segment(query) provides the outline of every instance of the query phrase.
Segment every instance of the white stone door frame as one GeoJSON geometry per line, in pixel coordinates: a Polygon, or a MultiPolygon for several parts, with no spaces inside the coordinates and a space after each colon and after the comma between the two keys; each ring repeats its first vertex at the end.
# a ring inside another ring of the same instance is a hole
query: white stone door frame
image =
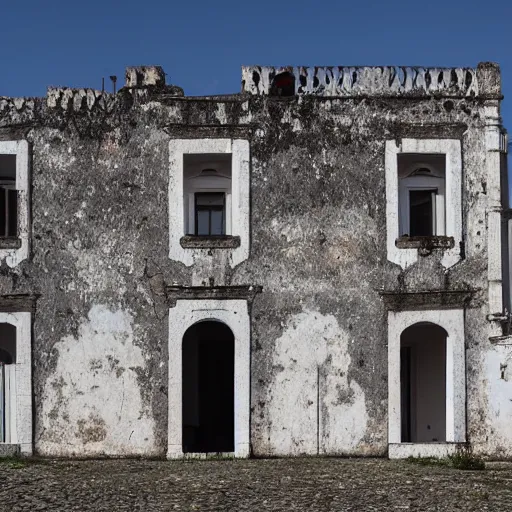
{"type": "Polygon", "coordinates": [[[168,370],[169,374],[168,389],[168,443],[167,458],[172,459],[188,457],[205,457],[205,454],[184,453],[182,447],[182,436],[183,432],[182,419],[182,346],[184,333],[193,325],[202,321],[218,321],[227,325],[233,333],[235,341],[234,393],[235,419],[234,438],[235,452],[224,455],[246,458],[250,453],[250,323],[247,300],[232,299],[216,300],[197,300],[177,299],[176,306],[169,309],[169,359],[168,370]]]}
{"type": "Polygon", "coordinates": [[[15,387],[10,391],[14,393],[10,401],[10,413],[11,417],[10,442],[1,444],[17,445],[21,454],[28,456],[33,454],[32,399],[31,322],[31,312],[0,312],[0,323],[6,323],[16,327],[16,360],[13,365],[15,374],[15,387]]]}
{"type": "Polygon", "coordinates": [[[464,309],[454,309],[403,311],[388,311],[388,430],[389,458],[398,458],[412,456],[444,456],[456,449],[456,443],[464,443],[466,439],[466,385],[465,362],[464,319],[464,309]],[[421,322],[427,322],[440,326],[447,332],[446,349],[446,443],[401,443],[401,401],[400,360],[401,334],[406,328],[421,322]]]}

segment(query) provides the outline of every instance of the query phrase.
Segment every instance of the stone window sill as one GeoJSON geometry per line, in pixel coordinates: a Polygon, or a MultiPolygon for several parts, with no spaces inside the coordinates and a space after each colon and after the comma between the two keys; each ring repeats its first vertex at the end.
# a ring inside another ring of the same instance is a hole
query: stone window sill
{"type": "Polygon", "coordinates": [[[19,238],[9,237],[1,238],[0,236],[0,249],[17,249],[21,248],[21,239],[19,238]]]}
{"type": "Polygon", "coordinates": [[[454,247],[454,237],[448,236],[417,236],[413,237],[403,236],[396,239],[395,242],[396,247],[400,249],[417,249],[429,251],[429,252],[434,249],[450,249],[454,247]]]}
{"type": "Polygon", "coordinates": [[[187,249],[227,249],[238,248],[240,245],[240,237],[238,236],[225,235],[217,236],[207,236],[185,235],[180,240],[181,247],[187,249]]]}

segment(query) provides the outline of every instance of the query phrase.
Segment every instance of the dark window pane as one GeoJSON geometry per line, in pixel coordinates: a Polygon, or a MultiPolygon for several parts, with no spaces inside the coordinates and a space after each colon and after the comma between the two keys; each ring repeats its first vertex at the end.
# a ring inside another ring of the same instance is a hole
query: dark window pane
{"type": "Polygon", "coordinates": [[[196,193],[196,205],[203,206],[224,206],[224,193],[196,193]]]}
{"type": "Polygon", "coordinates": [[[8,190],[8,236],[15,237],[18,235],[17,222],[18,213],[17,202],[18,195],[16,190],[8,190]]]}
{"type": "Polygon", "coordinates": [[[213,210],[211,213],[211,235],[224,235],[223,218],[223,210],[213,210]]]}
{"type": "Polygon", "coordinates": [[[222,235],[226,232],[224,230],[225,202],[225,193],[195,193],[196,235],[209,236],[222,235]]]}
{"type": "Polygon", "coordinates": [[[200,210],[196,212],[197,230],[197,235],[209,235],[209,222],[210,212],[207,210],[200,210]]]}
{"type": "Polygon", "coordinates": [[[435,234],[433,228],[434,214],[433,193],[437,192],[433,190],[411,190],[409,198],[410,200],[410,236],[431,236],[435,234]]]}
{"type": "Polygon", "coordinates": [[[14,184],[16,177],[16,155],[0,154],[0,180],[12,180],[14,184]]]}
{"type": "Polygon", "coordinates": [[[4,237],[7,236],[6,223],[7,218],[6,214],[7,202],[7,196],[6,198],[7,191],[4,187],[0,187],[0,237],[4,237]]]}

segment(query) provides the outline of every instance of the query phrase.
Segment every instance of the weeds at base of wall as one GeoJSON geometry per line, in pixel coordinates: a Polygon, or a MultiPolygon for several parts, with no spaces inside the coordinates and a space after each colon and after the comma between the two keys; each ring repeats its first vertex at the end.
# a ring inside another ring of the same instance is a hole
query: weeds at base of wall
{"type": "Polygon", "coordinates": [[[209,453],[207,454],[203,454],[185,455],[180,459],[173,459],[172,462],[178,462],[180,461],[186,463],[200,462],[211,461],[229,461],[248,460],[245,458],[236,457],[234,454],[220,453],[209,453]]]}
{"type": "Polygon", "coordinates": [[[28,461],[16,456],[10,456],[6,457],[1,457],[0,460],[0,468],[3,467],[7,467],[10,469],[20,469],[24,468],[28,465],[28,461]]]}
{"type": "Polygon", "coordinates": [[[446,458],[424,457],[410,457],[406,459],[408,462],[420,465],[446,467],[462,470],[485,470],[485,464],[483,460],[468,452],[462,451],[449,456],[446,458]]]}
{"type": "Polygon", "coordinates": [[[37,464],[41,465],[44,464],[48,464],[47,460],[36,458],[27,458],[14,455],[16,456],[10,456],[0,457],[0,470],[6,467],[10,469],[22,469],[27,467],[31,465],[37,464]]]}
{"type": "Polygon", "coordinates": [[[484,461],[480,458],[475,456],[471,453],[467,452],[458,452],[448,457],[451,463],[451,466],[456,469],[465,470],[485,470],[485,465],[484,461]]]}

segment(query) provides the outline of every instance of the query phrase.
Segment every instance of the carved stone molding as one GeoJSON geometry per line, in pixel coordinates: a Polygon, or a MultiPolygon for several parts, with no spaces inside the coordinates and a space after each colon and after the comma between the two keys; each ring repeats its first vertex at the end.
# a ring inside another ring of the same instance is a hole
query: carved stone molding
{"type": "Polygon", "coordinates": [[[36,308],[36,302],[40,295],[38,294],[8,294],[4,295],[0,295],[0,312],[34,312],[36,308]]]}
{"type": "Polygon", "coordinates": [[[262,291],[262,286],[242,285],[236,285],[234,286],[214,286],[210,287],[202,286],[167,286],[166,291],[169,307],[175,307],[177,300],[234,300],[232,299],[246,300],[250,306],[256,295],[262,291]]]}
{"type": "Polygon", "coordinates": [[[470,290],[430,290],[409,292],[378,290],[388,310],[394,311],[411,310],[443,309],[460,308],[474,308],[481,305],[474,300],[475,294],[480,290],[471,288],[470,290]]]}

